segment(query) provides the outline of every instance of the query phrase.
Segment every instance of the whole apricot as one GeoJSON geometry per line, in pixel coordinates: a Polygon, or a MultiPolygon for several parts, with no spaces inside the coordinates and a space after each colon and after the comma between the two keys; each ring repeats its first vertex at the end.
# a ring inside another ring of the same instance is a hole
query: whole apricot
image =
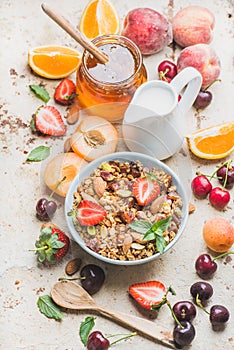
{"type": "Polygon", "coordinates": [[[213,30],[215,23],[215,18],[213,14],[209,9],[199,6],[187,6],[176,13],[176,14],[173,18],[172,24],[173,32],[173,38],[176,43],[182,47],[186,47],[200,43],[204,43],[206,44],[210,43],[213,37],[213,30]]]}
{"type": "Polygon", "coordinates": [[[206,88],[218,78],[220,74],[221,68],[220,60],[214,49],[207,44],[195,44],[197,45],[192,45],[185,48],[181,51],[178,57],[177,64],[177,68],[178,72],[189,66],[194,68],[198,70],[202,76],[202,89],[206,88]]]}
{"type": "Polygon", "coordinates": [[[137,8],[130,11],[125,17],[123,26],[122,35],[127,37],[137,44],[140,50],[143,55],[150,55],[158,52],[168,45],[172,42],[172,26],[169,22],[163,15],[156,11],[150,8],[137,8]]]}
{"type": "Polygon", "coordinates": [[[231,223],[227,220],[223,218],[213,218],[206,221],[203,227],[203,237],[208,247],[212,250],[216,252],[220,252],[220,253],[228,251],[232,246],[234,242],[234,228],[231,223]]]}

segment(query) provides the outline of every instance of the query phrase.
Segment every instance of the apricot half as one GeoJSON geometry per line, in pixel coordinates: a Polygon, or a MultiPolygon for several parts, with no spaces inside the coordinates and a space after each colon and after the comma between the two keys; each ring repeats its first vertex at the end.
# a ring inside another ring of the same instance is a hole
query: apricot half
{"type": "Polygon", "coordinates": [[[64,153],[59,154],[50,160],[47,164],[44,173],[44,181],[47,186],[53,191],[59,195],[65,197],[71,182],[78,173],[82,167],[87,164],[83,158],[72,152],[64,153]]]}
{"type": "Polygon", "coordinates": [[[203,237],[208,247],[212,250],[216,252],[220,252],[220,253],[228,251],[232,246],[234,242],[234,228],[229,221],[223,218],[213,218],[206,221],[203,227],[203,237]]]}
{"type": "Polygon", "coordinates": [[[73,151],[81,157],[89,161],[91,161],[107,154],[112,153],[116,150],[117,145],[118,141],[118,135],[117,131],[113,125],[108,121],[103,118],[96,116],[86,116],[81,122],[73,135],[71,136],[70,143],[73,151]]]}

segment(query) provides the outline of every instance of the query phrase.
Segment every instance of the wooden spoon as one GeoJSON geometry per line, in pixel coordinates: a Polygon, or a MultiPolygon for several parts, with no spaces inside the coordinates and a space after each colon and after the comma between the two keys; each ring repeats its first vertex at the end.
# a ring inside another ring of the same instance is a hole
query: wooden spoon
{"type": "Polygon", "coordinates": [[[44,12],[52,19],[62,28],[72,37],[83,47],[93,55],[99,62],[104,63],[108,62],[108,57],[102,52],[82,33],[79,30],[72,26],[72,24],[65,18],[53,9],[48,6],[47,4],[43,3],[42,2],[41,6],[44,12]]]}
{"type": "Polygon", "coordinates": [[[62,281],[55,283],[51,291],[51,296],[55,303],[62,307],[70,309],[79,310],[92,310],[113,320],[120,324],[137,332],[170,348],[175,349],[172,334],[165,328],[161,325],[161,323],[159,327],[155,322],[147,320],[146,319],[119,312],[109,310],[104,308],[97,305],[94,300],[82,287],[75,283],[70,281],[62,281]]]}

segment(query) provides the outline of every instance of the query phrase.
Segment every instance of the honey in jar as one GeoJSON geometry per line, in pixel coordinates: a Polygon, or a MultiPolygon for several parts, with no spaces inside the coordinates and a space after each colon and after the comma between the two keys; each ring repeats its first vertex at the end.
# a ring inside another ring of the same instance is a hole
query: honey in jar
{"type": "Polygon", "coordinates": [[[147,75],[140,50],[132,41],[124,37],[116,35],[105,35],[94,39],[93,42],[108,58],[108,62],[104,64],[99,62],[96,58],[87,51],[84,52],[81,64],[77,72],[77,80],[76,78],[78,99],[82,109],[86,109],[86,113],[100,116],[112,121],[114,121],[122,119],[125,111],[135,92],[138,87],[147,80],[147,75]]]}

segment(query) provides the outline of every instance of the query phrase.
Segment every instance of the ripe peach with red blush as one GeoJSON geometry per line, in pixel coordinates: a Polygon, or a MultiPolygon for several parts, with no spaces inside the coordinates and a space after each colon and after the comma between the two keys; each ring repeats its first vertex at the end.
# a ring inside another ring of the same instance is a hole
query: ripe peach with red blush
{"type": "Polygon", "coordinates": [[[181,51],[178,57],[177,64],[177,69],[179,73],[182,70],[187,67],[193,67],[201,73],[202,77],[202,89],[204,89],[217,80],[220,74],[221,69],[221,65],[220,60],[214,49],[207,44],[195,44],[197,45],[192,45],[185,48],[181,51]]]}
{"type": "Polygon", "coordinates": [[[201,43],[207,44],[211,42],[213,37],[213,30],[215,23],[215,18],[212,12],[208,9],[203,7],[197,6],[188,6],[178,11],[174,17],[172,22],[173,34],[173,38],[176,43],[182,47],[185,47],[201,43]]]}
{"type": "Polygon", "coordinates": [[[150,55],[158,52],[168,45],[172,42],[172,26],[164,16],[158,12],[150,8],[137,8],[130,11],[126,16],[124,20],[122,35],[127,37],[137,44],[140,50],[143,55],[150,55]]]}

